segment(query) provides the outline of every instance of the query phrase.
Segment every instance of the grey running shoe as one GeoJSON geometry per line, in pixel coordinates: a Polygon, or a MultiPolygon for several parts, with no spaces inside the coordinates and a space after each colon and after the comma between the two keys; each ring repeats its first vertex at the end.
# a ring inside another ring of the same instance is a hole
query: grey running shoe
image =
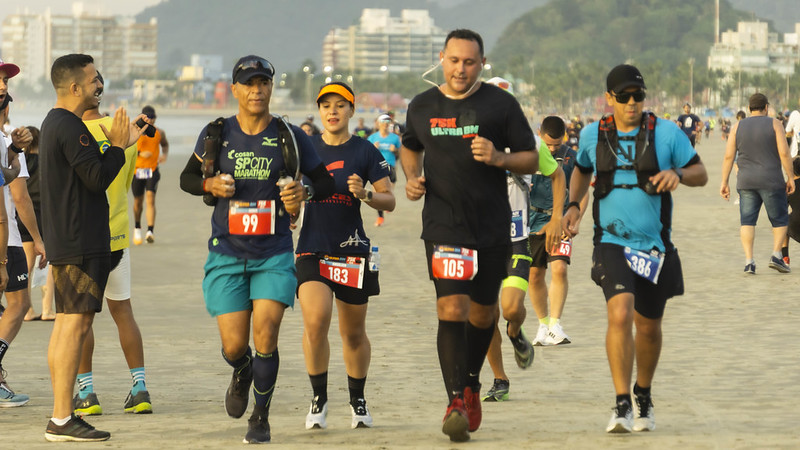
{"type": "Polygon", "coordinates": [[[242,443],[249,444],[260,444],[270,442],[271,438],[270,427],[267,419],[266,408],[256,405],[251,416],[248,420],[248,430],[242,443]]]}
{"type": "Polygon", "coordinates": [[[643,431],[652,431],[656,429],[654,414],[654,407],[651,396],[636,396],[635,401],[638,411],[634,419],[633,430],[638,432],[643,431]]]}
{"type": "Polygon", "coordinates": [[[225,396],[225,406],[227,414],[231,417],[236,418],[240,418],[246,411],[249,399],[249,392],[253,377],[252,370],[252,361],[244,367],[238,370],[234,369],[231,382],[225,396]]]}
{"type": "Polygon", "coordinates": [[[97,396],[95,393],[89,393],[85,399],[81,399],[79,394],[76,394],[73,400],[73,405],[74,413],[79,416],[100,415],[102,414],[102,409],[97,396]]]}
{"type": "Polygon", "coordinates": [[[53,442],[61,442],[74,441],[81,442],[104,441],[110,438],[110,432],[97,430],[82,419],[74,414],[72,414],[68,422],[64,426],[59,426],[52,422],[52,420],[48,422],[45,435],[45,440],[53,442]]]}
{"type": "MultiPolygon", "coordinates": [[[[519,333],[516,337],[509,336],[514,348],[515,354],[515,359],[518,366],[522,369],[526,369],[531,366],[534,359],[534,349],[532,344],[525,334],[523,329],[521,327],[519,333]]],[[[508,334],[508,324],[507,322],[507,336],[508,334]]]]}
{"type": "Polygon", "coordinates": [[[496,377],[492,386],[490,389],[482,399],[485,402],[496,402],[505,401],[509,399],[509,392],[510,384],[509,380],[497,379],[496,377]]]}
{"type": "Polygon", "coordinates": [[[0,384],[0,407],[17,407],[22,406],[28,403],[30,399],[28,395],[15,393],[8,385],[4,380],[0,384]]]}
{"type": "Polygon", "coordinates": [[[632,431],[633,423],[633,415],[632,406],[627,402],[619,403],[612,409],[612,415],[606,430],[609,433],[629,433],[632,431]]]}
{"type": "Polygon", "coordinates": [[[143,414],[148,414],[152,413],[152,409],[149,392],[145,390],[146,391],[140,391],[135,395],[132,396],[130,392],[127,397],[124,406],[124,410],[126,413],[143,414]]]}

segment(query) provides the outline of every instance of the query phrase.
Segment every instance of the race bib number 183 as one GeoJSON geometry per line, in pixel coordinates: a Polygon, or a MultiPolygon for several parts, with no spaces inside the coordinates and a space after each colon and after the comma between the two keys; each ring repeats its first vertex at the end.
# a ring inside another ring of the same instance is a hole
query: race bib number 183
{"type": "Polygon", "coordinates": [[[629,247],[625,247],[624,254],[630,269],[639,276],[646,279],[656,285],[665,259],[665,254],[654,249],[649,253],[633,250],[629,247]]]}
{"type": "Polygon", "coordinates": [[[228,219],[229,221],[229,232],[233,235],[271,235],[275,233],[275,200],[260,200],[255,202],[235,201],[230,202],[228,219]]]}
{"type": "Polygon", "coordinates": [[[441,245],[435,245],[431,262],[433,275],[437,279],[462,280],[472,280],[478,272],[478,251],[466,248],[441,245]]]}
{"type": "Polygon", "coordinates": [[[323,277],[335,283],[346,286],[361,289],[363,284],[365,262],[365,258],[361,257],[345,256],[328,256],[326,255],[319,259],[320,275],[323,277]]]}

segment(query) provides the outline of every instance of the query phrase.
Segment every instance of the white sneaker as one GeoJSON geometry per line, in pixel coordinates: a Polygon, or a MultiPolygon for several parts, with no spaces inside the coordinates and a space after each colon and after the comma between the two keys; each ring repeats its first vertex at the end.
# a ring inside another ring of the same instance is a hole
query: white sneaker
{"type": "Polygon", "coordinates": [[[138,245],[142,244],[142,236],[141,229],[139,228],[135,228],[134,230],[133,237],[133,241],[134,245],[138,245]]]}
{"type": "Polygon", "coordinates": [[[549,330],[548,326],[540,323],[536,336],[532,343],[535,346],[548,346],[553,344],[548,341],[548,337],[549,330]]]}
{"type": "Polygon", "coordinates": [[[145,236],[145,239],[147,243],[151,243],[151,245],[154,241],[154,234],[152,231],[148,230],[145,236]]]}
{"type": "Polygon", "coordinates": [[[305,428],[309,430],[314,428],[323,429],[327,428],[326,418],[328,410],[327,406],[327,402],[320,407],[318,403],[318,397],[315,396],[311,403],[305,422],[305,428]]]}
{"type": "Polygon", "coordinates": [[[637,412],[633,424],[633,431],[654,431],[656,427],[654,415],[654,408],[651,397],[635,396],[635,403],[637,407],[637,412]]]}
{"type": "Polygon", "coordinates": [[[365,399],[361,398],[356,400],[356,405],[350,404],[352,415],[351,429],[362,428],[371,428],[373,425],[373,420],[367,407],[365,399]]]}
{"type": "Polygon", "coordinates": [[[612,415],[606,430],[609,433],[629,433],[632,431],[633,423],[633,411],[631,405],[627,403],[619,404],[612,408],[612,415]]]}
{"type": "Polygon", "coordinates": [[[560,345],[567,344],[571,343],[569,336],[565,333],[560,323],[555,323],[549,327],[548,332],[547,341],[549,345],[560,345]]]}

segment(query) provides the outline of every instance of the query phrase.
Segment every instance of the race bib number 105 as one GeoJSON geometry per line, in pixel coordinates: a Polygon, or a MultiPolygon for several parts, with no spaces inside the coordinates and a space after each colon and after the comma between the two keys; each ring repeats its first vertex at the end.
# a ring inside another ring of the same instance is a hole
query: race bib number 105
{"type": "Polygon", "coordinates": [[[629,247],[625,247],[624,254],[630,269],[639,276],[646,279],[656,285],[665,259],[665,254],[654,249],[649,253],[633,250],[629,247]]]}
{"type": "Polygon", "coordinates": [[[233,235],[271,235],[275,233],[275,200],[261,200],[256,202],[236,201],[231,201],[229,209],[229,233],[233,235]]]}
{"type": "Polygon", "coordinates": [[[435,245],[431,263],[434,278],[438,279],[461,280],[472,280],[478,272],[478,251],[466,248],[441,245],[435,245]]]}
{"type": "Polygon", "coordinates": [[[338,257],[325,255],[319,260],[320,274],[323,277],[335,283],[346,286],[361,289],[363,284],[365,262],[365,258],[361,257],[345,256],[338,257]]]}

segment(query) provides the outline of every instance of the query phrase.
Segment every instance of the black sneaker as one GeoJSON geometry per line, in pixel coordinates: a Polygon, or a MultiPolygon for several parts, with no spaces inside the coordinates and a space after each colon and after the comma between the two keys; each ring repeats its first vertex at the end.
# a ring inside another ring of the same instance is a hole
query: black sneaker
{"type": "Polygon", "coordinates": [[[509,399],[510,382],[506,380],[495,378],[492,387],[488,390],[486,394],[482,399],[485,402],[496,402],[505,401],[509,399]]]}
{"type": "Polygon", "coordinates": [[[96,430],[95,428],[87,423],[81,418],[72,414],[68,422],[64,426],[59,426],[52,422],[52,420],[48,422],[45,435],[45,440],[53,442],[65,442],[69,441],[84,442],[104,441],[110,439],[110,432],[96,430]]]}
{"type": "Polygon", "coordinates": [[[148,414],[152,413],[152,407],[149,392],[145,390],[144,391],[140,391],[135,395],[133,395],[129,392],[124,405],[124,410],[126,413],[143,414],[148,414]]]}
{"type": "Polygon", "coordinates": [[[522,369],[527,369],[533,363],[534,357],[534,349],[532,344],[521,327],[517,337],[511,337],[508,333],[509,323],[507,323],[507,334],[514,348],[515,354],[515,360],[518,366],[522,369]]]}
{"type": "Polygon", "coordinates": [[[245,413],[248,406],[250,386],[253,378],[252,367],[252,361],[244,367],[238,370],[234,369],[232,379],[225,397],[225,406],[227,414],[231,417],[235,418],[239,418],[245,413]]]}
{"type": "Polygon", "coordinates": [[[102,415],[102,408],[97,397],[96,393],[89,393],[85,399],[80,399],[80,394],[76,394],[73,400],[73,405],[74,413],[79,416],[98,415],[102,415]]]}
{"type": "Polygon", "coordinates": [[[267,443],[271,441],[270,427],[267,419],[266,408],[256,405],[248,421],[248,430],[242,443],[251,444],[256,444],[267,443]]]}

